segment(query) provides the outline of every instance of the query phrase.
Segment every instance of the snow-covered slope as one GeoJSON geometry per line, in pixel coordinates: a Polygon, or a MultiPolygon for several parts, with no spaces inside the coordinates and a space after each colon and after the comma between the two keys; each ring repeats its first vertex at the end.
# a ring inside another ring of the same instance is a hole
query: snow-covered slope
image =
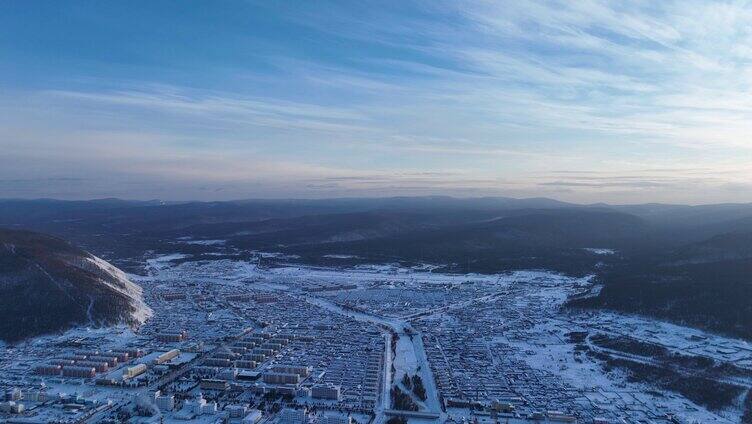
{"type": "Polygon", "coordinates": [[[143,300],[141,287],[131,282],[123,272],[111,264],[60,239],[42,234],[23,231],[0,230],[0,339],[11,341],[50,332],[64,330],[76,325],[103,326],[124,323],[134,327],[141,325],[153,314],[143,300]]]}
{"type": "Polygon", "coordinates": [[[130,299],[131,305],[131,316],[126,320],[135,325],[140,325],[153,315],[153,311],[143,301],[143,289],[129,280],[123,271],[104,260],[93,255],[89,255],[82,264],[81,268],[98,275],[100,279],[100,283],[108,287],[113,291],[122,295],[130,299]]]}

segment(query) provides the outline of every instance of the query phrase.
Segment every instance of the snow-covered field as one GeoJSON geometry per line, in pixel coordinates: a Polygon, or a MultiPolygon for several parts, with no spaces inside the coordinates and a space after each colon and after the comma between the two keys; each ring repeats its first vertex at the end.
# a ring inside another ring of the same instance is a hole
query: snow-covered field
{"type": "Polygon", "coordinates": [[[598,248],[585,248],[584,250],[596,255],[612,255],[616,253],[616,251],[612,249],[598,248]]]}

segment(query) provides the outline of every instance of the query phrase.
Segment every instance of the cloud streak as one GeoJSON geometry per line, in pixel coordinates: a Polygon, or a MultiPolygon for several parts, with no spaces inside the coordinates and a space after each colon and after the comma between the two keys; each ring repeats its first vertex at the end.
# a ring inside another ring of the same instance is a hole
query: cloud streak
{"type": "MultiPolygon", "coordinates": [[[[23,180],[5,195],[55,196],[34,183],[48,178],[98,179],[97,193],[107,190],[107,182],[126,193],[136,180],[146,186],[175,188],[175,197],[216,197],[462,193],[559,196],[569,201],[685,201],[700,204],[707,198],[735,201],[746,195],[744,182],[752,178],[752,7],[743,1],[610,1],[332,3],[325,6],[302,5],[294,10],[274,3],[237,9],[237,23],[212,32],[211,15],[190,22],[214,48],[203,50],[178,43],[160,45],[158,34],[144,34],[143,48],[137,56],[126,39],[107,46],[118,61],[101,63],[83,58],[88,52],[73,42],[64,53],[68,61],[50,59],[49,67],[0,96],[0,146],[5,152],[4,180],[23,180]],[[266,25],[250,24],[254,16],[264,15],[266,25]]],[[[84,23],[74,27],[79,36],[102,39],[107,31],[84,23]]],[[[103,5],[91,13],[105,22],[119,18],[103,5]]],[[[171,190],[139,188],[138,196],[160,197],[171,190]]],[[[24,55],[2,57],[23,67],[24,55]]],[[[0,69],[0,85],[14,81],[0,69]]],[[[44,37],[43,33],[26,34],[27,37],[44,37]]]]}

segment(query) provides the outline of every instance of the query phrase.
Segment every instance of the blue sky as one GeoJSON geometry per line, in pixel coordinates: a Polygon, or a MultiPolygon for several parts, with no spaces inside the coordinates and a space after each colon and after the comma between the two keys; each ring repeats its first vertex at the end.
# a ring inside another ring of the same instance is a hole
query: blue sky
{"type": "Polygon", "coordinates": [[[514,1],[322,2],[244,1],[29,1],[0,2],[0,197],[96,198],[103,197],[218,200],[259,197],[320,197],[448,194],[458,196],[545,196],[580,202],[640,203],[653,201],[695,203],[752,202],[752,6],[749,2],[697,1],[514,1]]]}

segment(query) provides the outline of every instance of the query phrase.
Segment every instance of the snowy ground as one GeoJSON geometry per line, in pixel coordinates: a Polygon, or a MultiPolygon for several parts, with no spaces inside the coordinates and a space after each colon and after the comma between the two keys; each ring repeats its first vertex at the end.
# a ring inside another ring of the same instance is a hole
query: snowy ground
{"type": "MultiPolygon", "coordinates": [[[[688,354],[705,356],[752,369],[752,345],[746,342],[646,318],[603,312],[574,312],[560,309],[570,295],[593,288],[589,278],[572,278],[544,271],[524,271],[495,275],[435,273],[430,265],[407,268],[394,264],[356,266],[351,268],[315,267],[292,265],[264,269],[254,262],[223,260],[174,263],[185,256],[178,254],[148,258],[148,276],[128,276],[142,286],[155,315],[140,335],[123,328],[115,331],[78,329],[65,334],[45,337],[11,347],[0,346],[0,381],[14,378],[65,340],[88,339],[109,347],[131,344],[169,324],[189,325],[193,321],[207,330],[194,338],[232,334],[249,323],[226,308],[224,297],[241,293],[262,293],[290,297],[316,308],[377,325],[399,334],[394,361],[396,381],[405,373],[421,373],[429,394],[425,409],[440,412],[439,395],[450,397],[446,384],[454,385],[452,397],[466,393],[469,399],[489,402],[507,393],[510,398],[523,398],[520,410],[567,409],[571,411],[589,410],[592,416],[605,415],[665,423],[667,414],[675,414],[690,423],[733,423],[738,410],[711,412],[674,393],[665,392],[645,384],[630,383],[618,372],[606,373],[598,362],[577,353],[565,334],[584,330],[627,335],[688,354]],[[185,291],[188,286],[202,294],[185,300],[168,302],[160,300],[164,294],[185,291]]],[[[99,399],[119,399],[117,389],[98,389],[89,395],[99,399]]],[[[454,408],[449,411],[454,418],[471,417],[470,409],[454,408]]],[[[84,389],[61,383],[54,388],[72,394],[84,389]]],[[[592,254],[614,254],[593,248],[592,254]]],[[[268,253],[259,256],[281,258],[280,254],[268,253]]]]}
{"type": "Polygon", "coordinates": [[[706,356],[717,360],[730,362],[742,367],[752,369],[752,343],[744,340],[721,336],[705,332],[700,330],[638,316],[606,312],[586,313],[571,316],[572,321],[588,327],[611,333],[636,337],[649,342],[658,343],[672,350],[687,354],[706,356]]]}
{"type": "Polygon", "coordinates": [[[616,253],[616,251],[612,249],[598,248],[585,248],[584,250],[596,255],[612,255],[616,253]]]}
{"type": "MultiPolygon", "coordinates": [[[[422,319],[428,317],[451,327],[453,311],[469,311],[487,302],[491,305],[509,305],[509,312],[519,315],[514,319],[506,320],[502,334],[493,334],[493,327],[478,326],[477,331],[491,331],[483,335],[492,339],[492,343],[504,343],[531,369],[550,374],[595,405],[603,404],[610,397],[619,398],[618,402],[611,400],[609,404],[646,411],[645,416],[660,417],[672,412],[692,422],[732,423],[731,412],[712,413],[675,394],[665,392],[658,396],[646,395],[646,391],[658,392],[655,388],[626,382],[618,373],[605,373],[599,364],[590,360],[576,360],[572,345],[564,340],[564,332],[586,328],[597,328],[603,331],[624,332],[696,354],[704,354],[743,365],[751,361],[750,347],[746,342],[705,333],[701,331],[640,317],[625,316],[604,312],[574,314],[561,312],[559,308],[570,295],[591,286],[589,278],[574,279],[543,271],[527,271],[496,275],[462,275],[427,272],[430,267],[404,268],[394,264],[359,266],[347,269],[337,268],[295,266],[261,269],[252,264],[228,261],[216,261],[169,266],[163,259],[152,262],[152,266],[173,278],[194,278],[207,283],[220,281],[226,284],[253,284],[261,288],[301,293],[309,286],[355,285],[356,289],[340,290],[318,293],[311,298],[321,306],[337,304],[364,311],[362,318],[393,327],[404,325],[406,319],[422,319]]],[[[415,344],[403,335],[398,339],[395,359],[396,379],[404,372],[414,373],[418,367],[428,368],[416,358],[415,344]]],[[[610,254],[614,252],[593,251],[594,254],[610,254]]]]}

